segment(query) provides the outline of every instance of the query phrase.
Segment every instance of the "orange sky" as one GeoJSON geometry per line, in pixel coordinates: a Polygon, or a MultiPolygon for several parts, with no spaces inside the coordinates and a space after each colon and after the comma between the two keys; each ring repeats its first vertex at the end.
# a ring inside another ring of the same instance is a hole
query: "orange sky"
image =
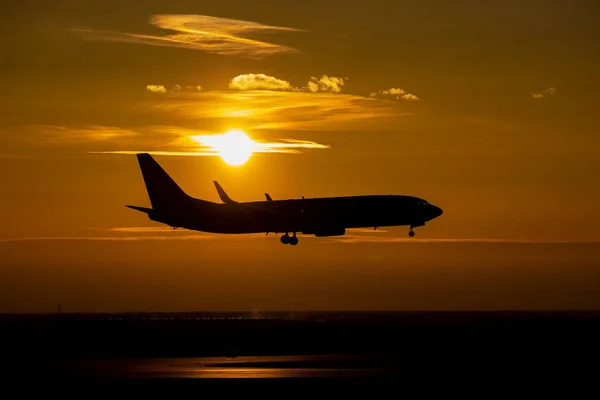
{"type": "Polygon", "coordinates": [[[134,3],[48,0],[2,4],[0,83],[0,312],[53,311],[60,300],[65,311],[114,311],[220,309],[385,309],[600,308],[600,144],[597,94],[600,90],[599,5],[593,1],[400,2],[395,0],[282,2],[278,1],[150,1],[134,3]],[[298,247],[282,246],[275,235],[222,236],[166,229],[123,205],[149,205],[135,157],[125,152],[169,152],[155,157],[189,195],[219,201],[211,181],[218,180],[237,201],[259,200],[268,192],[274,199],[387,193],[416,195],[444,208],[443,216],[416,230],[416,240],[408,240],[406,227],[352,232],[341,238],[301,237],[298,247]],[[244,164],[230,167],[197,137],[209,137],[240,128],[263,147],[244,164]]]}

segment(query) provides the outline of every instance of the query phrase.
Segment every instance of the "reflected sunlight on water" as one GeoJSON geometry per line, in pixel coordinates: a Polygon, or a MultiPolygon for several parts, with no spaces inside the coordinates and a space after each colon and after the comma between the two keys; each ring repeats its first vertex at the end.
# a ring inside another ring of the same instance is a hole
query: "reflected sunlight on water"
{"type": "Polygon", "coordinates": [[[114,378],[252,378],[268,378],[355,377],[376,376],[391,372],[386,370],[377,368],[359,368],[355,365],[351,367],[338,364],[350,361],[352,357],[336,356],[265,356],[261,357],[239,357],[234,359],[223,357],[197,358],[149,359],[112,360],[83,363],[78,363],[69,367],[80,374],[114,378]]]}

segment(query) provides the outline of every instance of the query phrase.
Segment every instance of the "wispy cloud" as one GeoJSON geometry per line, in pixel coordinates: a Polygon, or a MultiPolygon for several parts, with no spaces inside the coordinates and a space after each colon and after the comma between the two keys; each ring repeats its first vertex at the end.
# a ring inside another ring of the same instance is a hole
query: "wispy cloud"
{"type": "Polygon", "coordinates": [[[182,236],[179,235],[175,236],[97,236],[80,237],[76,236],[38,237],[1,238],[0,237],[0,242],[14,242],[37,241],[156,241],[179,240],[205,240],[214,238],[217,236],[203,235],[192,235],[182,236]]]}
{"type": "Polygon", "coordinates": [[[175,230],[172,228],[164,226],[165,227],[158,226],[156,227],[119,227],[100,229],[104,231],[119,232],[136,233],[159,232],[185,232],[190,233],[186,230],[175,230]]]}
{"type": "Polygon", "coordinates": [[[556,92],[556,88],[554,87],[550,87],[546,89],[536,93],[532,93],[531,95],[533,99],[541,99],[546,97],[553,96],[556,92]]]}
{"type": "Polygon", "coordinates": [[[16,154],[1,154],[0,152],[0,159],[26,159],[30,157],[22,155],[16,154]]]}
{"type": "MultiPolygon", "coordinates": [[[[427,239],[386,237],[382,236],[361,236],[345,235],[345,236],[326,238],[317,238],[313,236],[302,236],[302,239],[315,239],[316,242],[331,243],[420,243],[428,244],[437,243],[462,243],[485,244],[516,244],[535,245],[568,244],[600,244],[600,240],[539,240],[517,239],[469,239],[461,238],[455,239],[449,238],[427,239]]],[[[171,235],[109,236],[65,236],[0,238],[0,243],[39,241],[96,241],[119,242],[154,241],[194,241],[217,240],[233,240],[237,239],[248,240],[273,240],[273,238],[262,234],[232,235],[202,234],[193,234],[181,235],[173,234],[171,235]]]]}
{"type": "Polygon", "coordinates": [[[371,228],[350,228],[346,230],[347,232],[362,233],[371,233],[369,234],[378,233],[383,233],[388,232],[384,229],[379,229],[375,230],[371,228]]]}
{"type": "Polygon", "coordinates": [[[178,33],[159,36],[147,34],[131,33],[85,29],[72,30],[86,39],[142,44],[154,46],[162,46],[183,48],[224,55],[257,58],[279,53],[298,52],[296,49],[282,45],[243,37],[250,34],[274,32],[299,32],[303,30],[294,28],[266,25],[255,22],[202,15],[174,14],[167,14],[163,15],[153,15],[149,21],[154,26],[178,33]]]}
{"type": "Polygon", "coordinates": [[[600,243],[600,240],[557,240],[515,239],[493,238],[419,238],[397,237],[385,236],[363,235],[345,235],[343,236],[330,238],[331,241],[345,243],[456,243],[501,244],[593,244],[600,243]]]}
{"type": "Polygon", "coordinates": [[[72,127],[53,125],[28,125],[19,127],[12,128],[13,133],[21,140],[28,142],[39,144],[67,144],[97,142],[105,142],[118,139],[138,137],[138,132],[134,130],[111,126],[94,125],[84,126],[72,126],[72,127]]]}
{"type": "Polygon", "coordinates": [[[413,94],[405,92],[403,89],[397,88],[389,88],[391,89],[377,91],[370,94],[370,97],[384,97],[382,98],[389,97],[394,98],[398,100],[419,101],[419,97],[413,94]]]}
{"type": "MultiPolygon", "coordinates": [[[[252,153],[297,153],[307,149],[325,149],[330,147],[330,146],[310,141],[304,141],[289,139],[284,139],[278,142],[268,142],[258,141],[250,139],[248,144],[251,149],[252,153]]],[[[222,146],[222,142],[227,140],[227,136],[223,134],[219,134],[215,135],[204,135],[190,136],[189,138],[199,144],[203,145],[205,147],[198,150],[208,153],[213,152],[217,154],[222,146]]]]}
{"type": "MultiPolygon", "coordinates": [[[[144,127],[145,136],[136,142],[129,143],[130,146],[136,146],[129,149],[87,151],[88,153],[103,154],[124,154],[129,155],[141,153],[147,153],[155,155],[176,156],[220,156],[220,142],[227,139],[223,133],[210,133],[198,135],[196,130],[174,127],[159,127],[144,127]]],[[[249,137],[249,145],[252,154],[259,153],[276,153],[299,154],[310,150],[331,148],[329,145],[307,140],[283,139],[269,141],[249,137]]],[[[122,146],[122,143],[115,142],[115,146],[122,146]]]]}

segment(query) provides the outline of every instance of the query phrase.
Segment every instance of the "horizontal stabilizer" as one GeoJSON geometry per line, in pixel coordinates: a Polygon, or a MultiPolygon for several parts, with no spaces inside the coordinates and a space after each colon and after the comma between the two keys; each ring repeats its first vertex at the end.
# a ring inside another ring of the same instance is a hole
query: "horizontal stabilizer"
{"type": "Polygon", "coordinates": [[[153,211],[153,209],[144,207],[128,205],[125,206],[127,207],[137,211],[143,212],[148,214],[153,211]]]}

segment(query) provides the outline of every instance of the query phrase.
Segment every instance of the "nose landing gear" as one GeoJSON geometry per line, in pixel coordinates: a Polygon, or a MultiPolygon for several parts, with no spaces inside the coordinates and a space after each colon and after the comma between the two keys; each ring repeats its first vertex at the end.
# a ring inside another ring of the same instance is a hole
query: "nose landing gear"
{"type": "Polygon", "coordinates": [[[280,238],[282,244],[289,244],[293,246],[297,245],[299,241],[297,237],[295,232],[294,232],[292,237],[289,236],[287,232],[286,234],[281,236],[281,240],[280,238]]]}
{"type": "Polygon", "coordinates": [[[423,222],[417,222],[410,224],[409,229],[409,233],[408,233],[410,237],[414,237],[415,235],[415,231],[414,233],[413,228],[420,227],[420,226],[424,226],[426,224],[423,222]]]}

